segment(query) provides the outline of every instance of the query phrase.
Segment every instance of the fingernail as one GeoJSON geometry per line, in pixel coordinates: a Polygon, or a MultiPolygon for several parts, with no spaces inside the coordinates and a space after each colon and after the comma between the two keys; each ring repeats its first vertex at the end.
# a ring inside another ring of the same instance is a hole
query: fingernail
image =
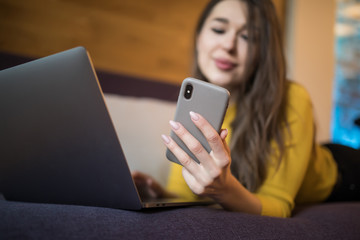
{"type": "Polygon", "coordinates": [[[192,111],[190,111],[190,115],[192,120],[197,121],[199,120],[199,115],[196,113],[192,111]]]}
{"type": "Polygon", "coordinates": [[[169,122],[171,126],[174,130],[178,130],[180,126],[179,125],[178,123],[171,120],[169,121],[171,122],[169,122]]]}
{"type": "Polygon", "coordinates": [[[164,135],[161,135],[162,138],[165,144],[171,143],[170,142],[170,138],[167,136],[163,134],[164,135]]]}

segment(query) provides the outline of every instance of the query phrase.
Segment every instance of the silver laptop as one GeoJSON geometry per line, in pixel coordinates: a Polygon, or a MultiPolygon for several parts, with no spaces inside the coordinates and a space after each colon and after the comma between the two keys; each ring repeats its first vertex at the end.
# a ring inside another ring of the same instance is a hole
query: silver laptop
{"type": "Polygon", "coordinates": [[[79,47],[1,71],[0,72],[0,191],[7,200],[46,203],[73,204],[137,210],[150,207],[160,207],[202,204],[208,204],[208,201],[190,202],[183,199],[159,200],[148,202],[140,198],[133,180],[111,119],[104,101],[103,95],[88,53],[83,47],[79,47]]]}

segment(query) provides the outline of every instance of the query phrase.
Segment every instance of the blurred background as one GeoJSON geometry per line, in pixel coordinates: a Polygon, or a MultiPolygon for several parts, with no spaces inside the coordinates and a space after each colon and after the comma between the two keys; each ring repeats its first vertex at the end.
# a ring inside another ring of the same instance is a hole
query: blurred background
{"type": "MultiPolygon", "coordinates": [[[[155,81],[170,84],[179,85],[184,78],[189,76],[192,52],[193,32],[199,14],[208,1],[204,0],[180,1],[156,0],[105,0],[101,1],[87,0],[0,0],[0,52],[33,58],[38,58],[81,45],[87,48],[92,58],[95,68],[114,73],[137,77],[149,81],[155,81]]],[[[334,49],[337,44],[337,38],[334,33],[335,26],[338,20],[337,10],[339,4],[357,5],[359,1],[355,0],[317,0],[313,1],[301,0],[274,0],[275,5],[283,28],[289,78],[302,84],[308,89],[314,103],[318,132],[317,141],[327,141],[333,138],[335,115],[332,110],[336,102],[333,97],[336,88],[335,73],[337,62],[334,49]]],[[[359,86],[359,70],[354,81],[359,86]]],[[[352,116],[360,113],[357,108],[352,116]]]]}
{"type": "Polygon", "coordinates": [[[336,35],[335,42],[335,54],[336,62],[334,83],[332,124],[331,129],[333,141],[345,144],[356,148],[360,148],[360,0],[349,0],[347,1],[338,1],[336,11],[336,20],[335,31],[336,35]]]}

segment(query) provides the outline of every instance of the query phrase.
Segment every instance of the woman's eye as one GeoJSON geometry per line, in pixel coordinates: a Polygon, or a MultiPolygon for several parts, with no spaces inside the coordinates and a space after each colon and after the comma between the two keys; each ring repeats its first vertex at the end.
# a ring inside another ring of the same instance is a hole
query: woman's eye
{"type": "Polygon", "coordinates": [[[245,40],[248,41],[248,35],[246,34],[240,34],[240,37],[245,40]]]}
{"type": "Polygon", "coordinates": [[[212,28],[212,31],[218,34],[222,34],[226,31],[225,30],[216,28],[212,28]]]}

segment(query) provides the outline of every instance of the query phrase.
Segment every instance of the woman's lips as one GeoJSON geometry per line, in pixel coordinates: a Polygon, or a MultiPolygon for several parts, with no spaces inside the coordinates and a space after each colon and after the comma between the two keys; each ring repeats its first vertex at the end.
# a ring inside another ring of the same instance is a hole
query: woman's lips
{"type": "Polygon", "coordinates": [[[220,59],[215,59],[215,64],[218,68],[222,70],[227,71],[231,70],[236,67],[236,64],[232,63],[231,61],[220,59]]]}

